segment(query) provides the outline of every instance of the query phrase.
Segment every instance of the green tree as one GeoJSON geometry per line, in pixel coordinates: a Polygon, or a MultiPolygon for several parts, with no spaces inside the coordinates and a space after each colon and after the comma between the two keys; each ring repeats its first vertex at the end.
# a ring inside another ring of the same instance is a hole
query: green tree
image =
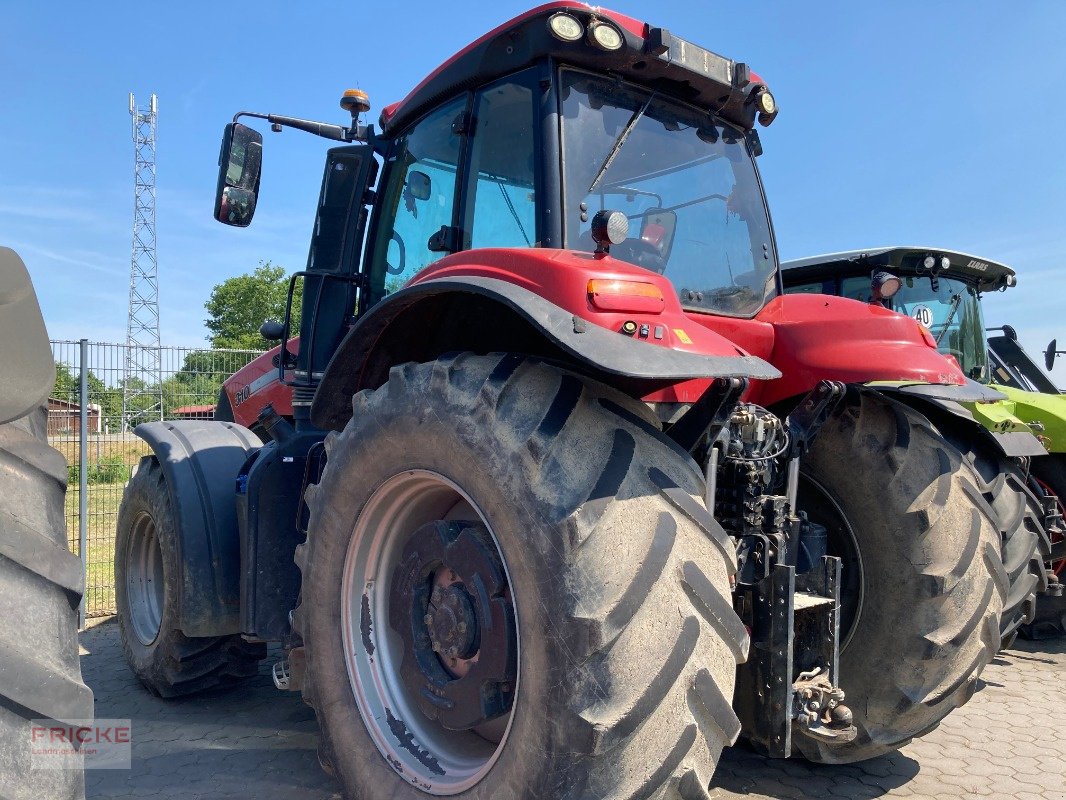
{"type": "Polygon", "coordinates": [[[213,405],[217,402],[222,385],[226,379],[243,367],[256,356],[251,353],[230,353],[211,350],[199,350],[186,353],[180,370],[163,381],[162,388],[164,411],[167,418],[173,417],[175,409],[185,406],[213,405]]]}
{"type": "MultiPolygon", "coordinates": [[[[283,320],[289,280],[284,268],[265,260],[251,273],[230,278],[215,286],[205,306],[209,318],[204,321],[210,334],[208,338],[213,348],[263,350],[273,348],[277,342],[268,342],[259,335],[259,328],[266,319],[283,320]]],[[[296,335],[300,317],[300,293],[296,292],[293,299],[292,318],[292,335],[296,335]]]]}

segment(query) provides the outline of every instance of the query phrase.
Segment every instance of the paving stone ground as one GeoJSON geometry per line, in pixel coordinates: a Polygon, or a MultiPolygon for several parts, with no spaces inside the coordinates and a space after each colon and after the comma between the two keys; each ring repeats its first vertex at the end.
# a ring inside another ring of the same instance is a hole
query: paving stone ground
{"type": "MultiPolygon", "coordinates": [[[[714,800],[800,800],[804,798],[917,798],[931,800],[970,797],[1013,798],[1020,800],[1066,800],[1066,639],[1020,643],[986,668],[982,687],[967,705],[951,714],[939,729],[888,757],[853,765],[832,767],[765,759],[740,746],[726,750],[710,788],[714,800]]],[[[265,661],[258,678],[235,690],[173,701],[155,699],[133,679],[122,658],[117,626],[106,622],[82,633],[84,677],[95,693],[97,718],[130,718],[134,727],[131,770],[99,770],[87,772],[88,798],[233,798],[322,800],[340,797],[338,785],[320,769],[316,759],[317,726],[312,712],[296,694],[274,689],[265,661]]]]}

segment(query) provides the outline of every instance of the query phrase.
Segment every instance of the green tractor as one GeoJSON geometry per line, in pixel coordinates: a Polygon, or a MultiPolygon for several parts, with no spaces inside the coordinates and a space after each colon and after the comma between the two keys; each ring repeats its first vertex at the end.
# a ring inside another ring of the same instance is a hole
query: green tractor
{"type": "MultiPolygon", "coordinates": [[[[1066,525],[1062,522],[1066,513],[1066,397],[1022,347],[1012,326],[1004,325],[990,330],[1001,333],[988,339],[990,368],[994,387],[1006,395],[1013,413],[1036,429],[1050,455],[1034,460],[1031,469],[1031,479],[1037,491],[1042,494],[1049,505],[1049,512],[1057,517],[1058,525],[1049,529],[1050,539],[1049,571],[1060,585],[1066,574],[1066,525]]],[[[1066,595],[1060,593],[1043,599],[1038,603],[1036,620],[1022,629],[1023,634],[1033,639],[1066,634],[1066,595]]],[[[1044,353],[1044,364],[1049,372],[1053,368],[1056,356],[1063,353],[1057,349],[1057,340],[1052,339],[1044,353]]]]}
{"type": "MultiPolygon", "coordinates": [[[[985,496],[1000,512],[1001,520],[1021,518],[1031,528],[1039,517],[1043,571],[1031,563],[1011,562],[1011,524],[1004,524],[1004,555],[1012,581],[1011,601],[1004,607],[1003,638],[1007,645],[1018,631],[1035,639],[1066,632],[1066,602],[1060,577],[1066,575],[1066,540],[1063,521],[1066,496],[1066,398],[1020,346],[1013,327],[985,328],[981,298],[989,291],[1003,291],[1018,284],[1014,269],[990,260],[948,250],[919,247],[887,247],[829,254],[782,263],[785,292],[837,295],[880,305],[912,317],[931,334],[940,352],[956,360],[966,375],[1004,394],[999,402],[958,403],[957,415],[975,418],[990,433],[986,440],[961,448],[983,467],[985,496]],[[1027,509],[1003,507],[1016,501],[1017,494],[1000,492],[998,487],[1024,481],[1029,487],[1027,509]],[[1045,450],[1018,444],[1032,441],[1031,433],[1036,433],[1045,450]],[[1032,588],[1040,598],[1035,602],[1022,596],[1032,588]]],[[[1057,353],[1054,339],[1044,354],[1049,371],[1057,353]]],[[[943,412],[939,420],[947,427],[955,427],[943,412]]]]}

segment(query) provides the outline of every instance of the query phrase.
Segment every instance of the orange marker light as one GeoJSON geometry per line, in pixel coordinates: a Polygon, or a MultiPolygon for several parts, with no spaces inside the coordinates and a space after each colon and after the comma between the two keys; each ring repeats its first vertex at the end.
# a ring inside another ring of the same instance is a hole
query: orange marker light
{"type": "Polygon", "coordinates": [[[587,291],[590,304],[599,311],[623,311],[653,313],[658,314],[664,310],[665,302],[661,289],[654,284],[638,281],[603,279],[593,279],[588,282],[587,291]]]}
{"type": "Polygon", "coordinates": [[[371,108],[368,94],[364,91],[359,89],[349,89],[344,91],[340,102],[341,108],[350,112],[354,115],[368,112],[371,108]]]}
{"type": "Polygon", "coordinates": [[[925,326],[919,322],[915,321],[915,323],[922,338],[926,345],[934,349],[938,347],[936,340],[925,326]]]}

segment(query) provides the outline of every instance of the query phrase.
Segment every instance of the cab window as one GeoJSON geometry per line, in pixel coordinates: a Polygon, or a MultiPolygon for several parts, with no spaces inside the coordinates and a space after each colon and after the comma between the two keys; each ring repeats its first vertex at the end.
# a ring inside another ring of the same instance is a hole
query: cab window
{"type": "Polygon", "coordinates": [[[845,277],[842,282],[841,296],[851,299],[863,302],[871,302],[872,298],[871,279],[869,275],[845,277]]]}
{"type": "Polygon", "coordinates": [[[471,140],[464,244],[465,248],[512,247],[531,247],[537,243],[535,205],[535,149],[533,73],[528,71],[499,82],[479,92],[474,99],[474,134],[471,140]]]}
{"type": "Polygon", "coordinates": [[[830,280],[826,281],[819,281],[791,286],[786,287],[786,293],[791,294],[829,294],[831,295],[835,293],[834,281],[830,280]]]}
{"type": "Polygon", "coordinates": [[[461,98],[429,114],[398,141],[387,166],[381,215],[377,223],[373,272],[377,286],[383,279],[385,294],[396,291],[426,267],[448,253],[430,240],[443,228],[453,226],[458,163],[463,137],[453,130],[453,123],[466,106],[466,98],[461,98]]]}

